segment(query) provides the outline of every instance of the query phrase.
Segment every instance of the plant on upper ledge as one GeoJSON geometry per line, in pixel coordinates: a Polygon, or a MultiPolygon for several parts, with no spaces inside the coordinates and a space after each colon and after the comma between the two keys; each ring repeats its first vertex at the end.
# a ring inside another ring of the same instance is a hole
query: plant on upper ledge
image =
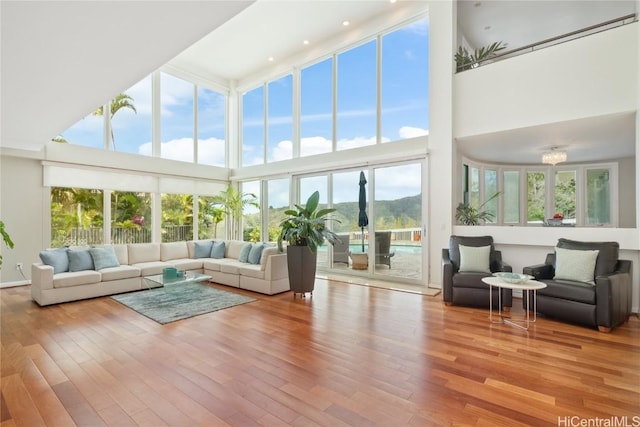
{"type": "Polygon", "coordinates": [[[486,204],[501,194],[499,190],[477,208],[471,206],[467,203],[460,203],[456,209],[456,213],[455,218],[464,225],[478,225],[494,218],[494,214],[485,210],[481,210],[486,204]]]}
{"type": "Polygon", "coordinates": [[[499,42],[494,42],[488,46],[477,49],[470,53],[466,48],[460,46],[454,57],[456,64],[456,69],[458,72],[478,67],[482,61],[495,57],[497,52],[506,48],[507,46],[501,41],[499,42]]]}

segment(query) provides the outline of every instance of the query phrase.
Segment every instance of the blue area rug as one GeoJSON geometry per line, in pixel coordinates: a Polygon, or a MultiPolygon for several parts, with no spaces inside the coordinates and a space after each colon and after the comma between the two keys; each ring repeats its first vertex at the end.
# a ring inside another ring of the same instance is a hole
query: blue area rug
{"type": "Polygon", "coordinates": [[[159,323],[164,324],[227,308],[238,305],[256,301],[256,299],[213,288],[205,284],[195,282],[176,285],[172,285],[129,293],[111,296],[111,298],[147,317],[159,323]]]}

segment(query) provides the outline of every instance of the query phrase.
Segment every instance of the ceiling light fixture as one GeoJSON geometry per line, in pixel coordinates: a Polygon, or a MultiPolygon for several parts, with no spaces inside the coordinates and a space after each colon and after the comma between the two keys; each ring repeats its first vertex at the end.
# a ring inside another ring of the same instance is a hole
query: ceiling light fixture
{"type": "Polygon", "coordinates": [[[542,158],[542,163],[545,164],[555,165],[562,162],[565,162],[567,158],[567,152],[564,150],[559,150],[558,147],[552,147],[550,151],[543,153],[542,158]]]}
{"type": "Polygon", "coordinates": [[[396,3],[398,1],[396,0],[389,0],[391,4],[392,3],[396,3]]]}
{"type": "Polygon", "coordinates": [[[274,57],[269,57],[268,60],[269,62],[273,62],[274,61],[274,57]]]}
{"type": "Polygon", "coordinates": [[[350,21],[346,20],[342,22],[343,27],[344,26],[348,26],[350,25],[350,21]]]}
{"type": "Polygon", "coordinates": [[[303,43],[304,45],[308,45],[309,44],[309,40],[304,40],[303,43]]]}

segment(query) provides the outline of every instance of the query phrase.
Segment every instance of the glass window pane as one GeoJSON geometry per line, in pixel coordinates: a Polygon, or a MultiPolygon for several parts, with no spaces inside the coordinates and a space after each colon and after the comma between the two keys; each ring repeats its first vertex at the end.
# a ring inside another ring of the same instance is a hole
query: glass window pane
{"type": "Polygon", "coordinates": [[[197,90],[198,100],[198,163],[202,164],[225,167],[226,133],[226,97],[222,94],[199,86],[197,90]]]}
{"type": "Polygon", "coordinates": [[[243,113],[242,122],[242,166],[246,166],[258,164],[264,164],[264,108],[264,87],[261,86],[244,94],[242,100],[243,113]]]}
{"type": "Polygon", "coordinates": [[[111,110],[112,146],[114,151],[152,156],[152,79],[150,75],[145,78],[115,98],[112,102],[111,110]]]}
{"type": "MultiPolygon", "coordinates": [[[[318,191],[320,195],[319,204],[319,209],[323,209],[328,207],[328,190],[327,178],[326,174],[321,176],[304,177],[299,180],[300,193],[299,196],[299,203],[306,203],[307,199],[316,191],[318,191]]],[[[318,267],[324,267],[328,266],[329,256],[331,250],[326,241],[323,245],[318,248],[316,262],[318,267]]],[[[327,226],[333,230],[335,221],[328,221],[327,226]]]]}
{"type": "Polygon", "coordinates": [[[386,35],[382,37],[382,119],[382,133],[381,142],[402,140],[428,134],[428,56],[429,52],[428,39],[429,24],[427,19],[423,19],[386,35]]]}
{"type": "Polygon", "coordinates": [[[199,217],[198,230],[198,239],[215,239],[224,236],[224,210],[218,205],[217,205],[213,196],[198,196],[199,209],[198,212],[199,217]]]}
{"type": "Polygon", "coordinates": [[[161,73],[161,158],[194,162],[194,85],[188,82],[165,73],[161,73]]]}
{"type": "Polygon", "coordinates": [[[587,224],[611,224],[611,212],[610,203],[611,191],[609,178],[610,174],[609,169],[589,169],[587,172],[587,184],[586,188],[587,210],[586,220],[587,224]]]}
{"type": "Polygon", "coordinates": [[[84,246],[103,243],[103,190],[55,187],[51,187],[51,247],[76,246],[84,246]]]}
{"type": "Polygon", "coordinates": [[[55,142],[64,143],[96,148],[104,148],[104,117],[91,113],[64,131],[57,137],[53,139],[55,142]]]}
{"type": "Polygon", "coordinates": [[[555,190],[554,194],[555,200],[555,213],[563,216],[565,223],[571,223],[575,224],[576,216],[576,170],[568,171],[556,171],[555,176],[555,190]]]}
{"type": "Polygon", "coordinates": [[[545,182],[545,172],[528,172],[527,175],[527,223],[538,223],[542,224],[545,219],[545,199],[546,195],[545,182]]]}
{"type": "Polygon", "coordinates": [[[497,193],[498,189],[497,176],[497,170],[484,170],[484,179],[485,191],[484,198],[485,202],[484,207],[481,209],[493,215],[485,222],[490,223],[496,223],[498,219],[498,197],[488,200],[497,193]]]}
{"type": "Polygon", "coordinates": [[[520,219],[520,206],[519,183],[519,171],[505,171],[503,174],[504,183],[503,181],[504,191],[503,195],[504,217],[504,223],[513,224],[519,223],[520,219]]]}
{"type": "Polygon", "coordinates": [[[330,58],[301,70],[301,107],[300,130],[301,137],[300,146],[300,156],[306,156],[328,152],[332,151],[333,125],[333,96],[332,75],[333,59],[330,58]]]}
{"type": "Polygon", "coordinates": [[[151,193],[124,192],[114,191],[111,194],[111,241],[113,244],[136,243],[147,243],[151,242],[152,235],[151,230],[151,193]]]}
{"type": "Polygon", "coordinates": [[[171,242],[193,240],[193,198],[191,195],[169,194],[161,194],[161,214],[162,222],[161,226],[162,242],[171,242]]]}
{"type": "Polygon", "coordinates": [[[471,167],[470,172],[470,181],[469,185],[470,189],[469,194],[469,206],[474,207],[478,209],[480,205],[480,173],[479,168],[471,167]]]}
{"type": "Polygon", "coordinates": [[[375,218],[368,218],[375,221],[375,252],[369,256],[375,256],[375,273],[406,278],[422,279],[422,250],[421,239],[422,221],[421,164],[409,164],[375,169],[375,202],[374,206],[375,218]]]}
{"type": "Polygon", "coordinates": [[[376,144],[376,46],[376,39],[365,44],[340,54],[337,60],[337,149],[340,150],[376,144]]]}
{"type": "Polygon", "coordinates": [[[241,185],[241,191],[245,200],[253,200],[256,204],[248,203],[244,204],[242,211],[243,213],[241,228],[242,226],[242,240],[247,241],[257,241],[261,239],[261,221],[260,198],[261,194],[260,187],[260,181],[253,181],[249,182],[243,182],[241,185]]]}
{"type": "Polygon", "coordinates": [[[288,159],[292,159],[292,127],[293,123],[292,102],[293,98],[292,75],[288,75],[268,84],[268,161],[270,162],[288,159]]]}
{"type": "Polygon", "coordinates": [[[276,242],[280,231],[280,224],[284,218],[284,211],[289,208],[289,181],[288,177],[283,179],[279,179],[269,180],[267,183],[268,194],[267,192],[268,202],[268,237],[269,241],[276,242]]]}

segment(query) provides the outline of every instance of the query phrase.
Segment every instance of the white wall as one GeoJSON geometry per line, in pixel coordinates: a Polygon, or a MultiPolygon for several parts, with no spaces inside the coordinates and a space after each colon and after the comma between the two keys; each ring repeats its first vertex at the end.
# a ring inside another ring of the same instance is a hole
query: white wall
{"type": "Polygon", "coordinates": [[[454,81],[454,136],[457,138],[569,120],[637,110],[638,64],[638,22],[483,66],[479,68],[456,74],[454,81]]]}
{"type": "Polygon", "coordinates": [[[32,262],[39,262],[38,253],[43,248],[45,223],[50,219],[44,217],[44,201],[48,199],[48,192],[45,198],[42,182],[42,170],[41,161],[37,158],[23,158],[0,155],[0,218],[5,224],[5,229],[10,235],[15,245],[14,249],[9,249],[0,242],[3,264],[0,273],[0,281],[1,285],[22,284],[26,283],[15,267],[17,262],[23,262],[25,275],[30,278],[30,270],[32,262]]]}
{"type": "Polygon", "coordinates": [[[454,64],[453,60],[455,28],[454,26],[456,2],[431,1],[429,5],[430,27],[429,68],[429,140],[428,193],[424,195],[428,210],[428,252],[429,284],[441,284],[441,248],[447,246],[452,227],[453,211],[452,197],[453,193],[453,149],[452,96],[454,64]]]}

